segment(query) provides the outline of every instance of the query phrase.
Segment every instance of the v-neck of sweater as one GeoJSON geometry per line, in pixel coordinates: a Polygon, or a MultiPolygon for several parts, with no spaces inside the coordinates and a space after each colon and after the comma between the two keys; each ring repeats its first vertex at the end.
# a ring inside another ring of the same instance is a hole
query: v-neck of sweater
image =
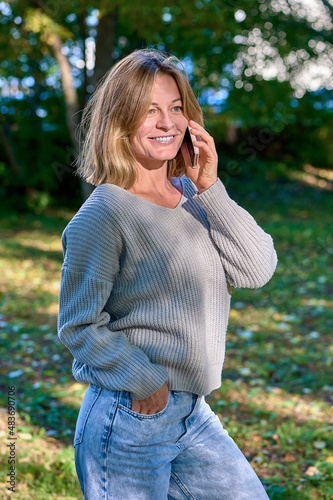
{"type": "MultiPolygon", "coordinates": [[[[132,197],[133,201],[136,198],[140,204],[141,201],[143,204],[147,204],[152,205],[159,208],[157,209],[159,209],[171,211],[175,210],[181,206],[186,199],[186,183],[182,177],[179,177],[182,186],[182,190],[180,199],[176,206],[172,208],[157,204],[131,192],[112,184],[104,184],[106,185],[114,187],[123,191],[128,194],[129,197],[132,197]]],[[[171,184],[173,183],[170,180],[171,184]]]]}

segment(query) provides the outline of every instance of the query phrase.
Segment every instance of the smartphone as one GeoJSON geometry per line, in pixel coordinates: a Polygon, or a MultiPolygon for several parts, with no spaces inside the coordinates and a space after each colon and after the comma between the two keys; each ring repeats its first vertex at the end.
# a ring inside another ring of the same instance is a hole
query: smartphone
{"type": "Polygon", "coordinates": [[[189,166],[193,168],[197,168],[198,164],[199,154],[199,148],[193,146],[193,140],[196,140],[195,136],[191,134],[189,128],[187,127],[181,147],[181,152],[183,156],[184,160],[186,166],[189,166]]]}

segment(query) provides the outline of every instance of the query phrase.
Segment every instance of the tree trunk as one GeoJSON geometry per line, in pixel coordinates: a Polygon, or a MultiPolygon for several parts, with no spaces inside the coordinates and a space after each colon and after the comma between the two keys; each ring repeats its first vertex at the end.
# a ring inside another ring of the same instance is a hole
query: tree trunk
{"type": "Polygon", "coordinates": [[[99,21],[96,41],[95,60],[95,64],[94,73],[92,79],[92,84],[95,88],[99,81],[111,67],[113,63],[113,58],[112,54],[115,43],[116,32],[117,10],[112,11],[114,12],[109,12],[103,15],[99,21]]]}
{"type": "Polygon", "coordinates": [[[52,49],[59,66],[61,74],[61,79],[64,95],[66,106],[66,113],[67,123],[72,141],[75,156],[78,154],[79,148],[78,142],[76,138],[76,129],[79,122],[79,105],[77,93],[73,83],[73,79],[70,64],[67,57],[61,51],[62,46],[60,38],[55,34],[52,35],[52,49]]]}
{"type": "MultiPolygon", "coordinates": [[[[61,79],[66,106],[66,113],[67,123],[70,134],[73,150],[73,154],[76,159],[79,153],[79,145],[77,137],[77,127],[80,121],[79,104],[77,92],[74,86],[70,64],[67,57],[61,51],[62,46],[60,38],[55,34],[53,33],[51,47],[52,45],[53,52],[59,66],[61,74],[61,79]]],[[[93,186],[81,179],[80,182],[83,201],[87,199],[94,189],[93,186]]]]}
{"type": "Polygon", "coordinates": [[[86,25],[85,21],[87,14],[84,10],[78,17],[78,23],[82,45],[82,54],[84,62],[83,77],[83,86],[79,106],[82,111],[86,103],[87,97],[87,89],[88,81],[87,70],[86,63],[87,65],[86,54],[86,46],[85,46],[87,35],[86,25]]]}
{"type": "Polygon", "coordinates": [[[0,128],[0,140],[3,146],[3,150],[5,151],[9,164],[15,174],[20,177],[22,176],[22,171],[20,166],[16,159],[14,152],[10,143],[7,137],[4,129],[2,125],[0,128]]]}
{"type": "MultiPolygon", "coordinates": [[[[68,59],[61,51],[62,46],[60,38],[57,34],[53,34],[51,46],[61,72],[61,79],[66,106],[66,113],[67,123],[73,148],[73,154],[76,158],[79,153],[79,144],[77,138],[77,127],[80,121],[80,113],[78,95],[73,83],[73,78],[70,65],[68,59]]],[[[115,10],[102,16],[99,22],[96,42],[95,61],[94,73],[92,79],[92,84],[95,88],[100,79],[113,64],[112,54],[115,42],[116,32],[117,11],[115,10]]],[[[81,179],[81,190],[83,200],[86,200],[95,188],[81,179]]]]}
{"type": "Polygon", "coordinates": [[[229,124],[227,127],[226,136],[226,143],[232,145],[236,143],[237,141],[238,132],[238,128],[233,124],[229,124]]]}

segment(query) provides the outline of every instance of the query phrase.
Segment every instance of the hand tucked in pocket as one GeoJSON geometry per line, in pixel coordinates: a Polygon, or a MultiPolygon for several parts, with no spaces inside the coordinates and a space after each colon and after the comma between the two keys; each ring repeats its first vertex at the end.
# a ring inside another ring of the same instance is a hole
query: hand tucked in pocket
{"type": "Polygon", "coordinates": [[[131,408],[134,412],[143,414],[148,415],[157,413],[161,411],[166,407],[168,400],[169,392],[168,387],[165,382],[157,391],[147,398],[143,400],[132,400],[132,406],[131,408]]]}

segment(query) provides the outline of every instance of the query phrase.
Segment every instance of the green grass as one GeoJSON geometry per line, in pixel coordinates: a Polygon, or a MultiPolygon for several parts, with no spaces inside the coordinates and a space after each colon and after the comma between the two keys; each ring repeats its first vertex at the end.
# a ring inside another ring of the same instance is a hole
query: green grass
{"type": "MultiPolygon", "coordinates": [[[[333,349],[331,342],[333,293],[331,280],[333,253],[331,193],[290,183],[269,183],[261,187],[245,185],[243,191],[251,196],[229,190],[235,199],[252,213],[260,224],[273,236],[280,259],[274,278],[261,290],[234,290],[227,340],[227,352],[221,389],[214,392],[209,401],[266,486],[270,499],[331,499],[333,494],[333,379],[332,375],[333,349]]],[[[62,261],[60,235],[72,213],[54,211],[40,216],[1,214],[0,293],[1,310],[0,329],[1,365],[0,370],[1,398],[0,429],[1,439],[0,452],[1,462],[0,491],[3,498],[46,500],[54,498],[66,500],[82,498],[75,472],[72,441],[76,418],[86,386],[75,382],[71,375],[71,354],[57,341],[56,324],[60,272],[62,261]],[[6,478],[8,470],[7,386],[15,386],[17,401],[16,423],[18,472],[15,496],[7,493],[6,478]]]]}

